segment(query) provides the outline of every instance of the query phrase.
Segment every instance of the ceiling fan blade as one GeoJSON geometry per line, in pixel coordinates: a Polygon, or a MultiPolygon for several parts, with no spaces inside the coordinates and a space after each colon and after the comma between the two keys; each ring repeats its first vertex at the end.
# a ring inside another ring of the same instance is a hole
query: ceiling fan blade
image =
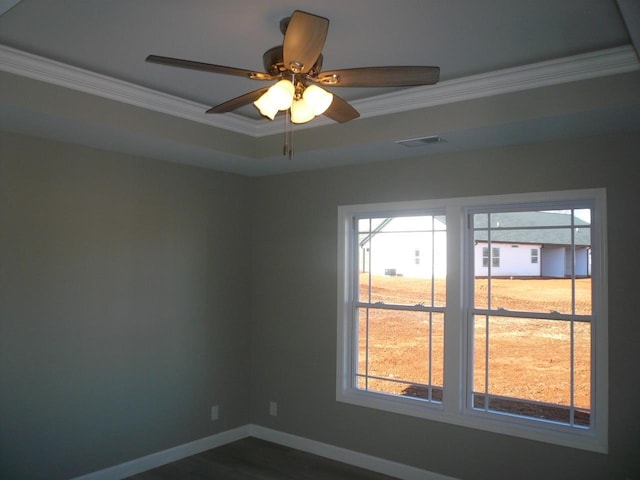
{"type": "Polygon", "coordinates": [[[430,85],[439,82],[439,67],[427,66],[388,66],[386,67],[365,67],[321,72],[313,81],[329,86],[360,87],[384,87],[430,85]]]}
{"type": "Polygon", "coordinates": [[[180,59],[155,55],[150,55],[145,58],[147,62],[176,67],[196,70],[229,75],[240,76],[247,78],[258,80],[272,80],[279,77],[262,72],[259,72],[243,69],[200,62],[180,59]]]}
{"type": "Polygon", "coordinates": [[[255,101],[263,95],[268,89],[268,86],[245,94],[213,107],[206,111],[207,114],[216,113],[225,113],[230,112],[236,109],[249,104],[255,101]]]}
{"type": "Polygon", "coordinates": [[[306,73],[313,67],[322,51],[327,36],[329,23],[329,19],[300,11],[294,11],[290,18],[287,26],[283,44],[284,67],[295,73],[306,73]]]}
{"type": "Polygon", "coordinates": [[[339,123],[344,123],[359,117],[360,116],[359,112],[343,99],[334,94],[332,102],[328,109],[324,113],[324,115],[339,123]]]}

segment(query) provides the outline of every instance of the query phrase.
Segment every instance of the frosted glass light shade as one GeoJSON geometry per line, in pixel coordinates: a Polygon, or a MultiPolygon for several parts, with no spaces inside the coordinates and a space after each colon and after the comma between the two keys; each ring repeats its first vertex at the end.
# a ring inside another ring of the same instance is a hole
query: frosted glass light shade
{"type": "Polygon", "coordinates": [[[328,109],[332,102],[333,98],[333,94],[315,85],[311,85],[306,88],[303,94],[304,99],[312,109],[315,115],[321,115],[328,109]]]}
{"type": "Polygon", "coordinates": [[[304,123],[309,121],[314,118],[315,115],[310,105],[303,98],[298,100],[294,100],[291,106],[291,123],[304,123]]]}
{"type": "Polygon", "coordinates": [[[291,81],[283,79],[270,87],[254,104],[261,114],[273,120],[279,110],[286,110],[290,108],[292,104],[295,92],[295,87],[291,81]]]}
{"type": "Polygon", "coordinates": [[[254,102],[253,103],[263,116],[265,116],[272,120],[274,119],[279,109],[270,101],[269,94],[268,90],[266,93],[262,95],[259,99],[254,102]]]}
{"type": "Polygon", "coordinates": [[[269,101],[279,110],[286,110],[290,108],[294,98],[295,88],[291,81],[284,79],[271,86],[267,92],[269,96],[269,101]]]}

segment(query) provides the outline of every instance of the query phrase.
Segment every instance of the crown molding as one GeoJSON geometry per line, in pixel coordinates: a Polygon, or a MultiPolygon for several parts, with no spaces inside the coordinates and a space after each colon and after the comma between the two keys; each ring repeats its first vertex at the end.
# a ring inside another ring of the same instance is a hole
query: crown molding
{"type": "MultiPolygon", "coordinates": [[[[425,108],[445,104],[571,82],[640,70],[640,64],[630,44],[609,49],[480,74],[441,82],[435,85],[415,87],[350,102],[360,113],[360,118],[367,118],[425,108]]],[[[281,131],[281,126],[270,123],[262,123],[256,136],[275,134],[281,131]]],[[[306,124],[295,126],[296,130],[334,123],[325,117],[321,117],[306,124]]]]}
{"type": "Polygon", "coordinates": [[[132,105],[236,132],[255,136],[256,121],[235,114],[215,115],[204,114],[208,106],[111,77],[76,67],[16,49],[0,44],[0,70],[25,77],[132,105]]]}
{"type": "Polygon", "coordinates": [[[514,92],[628,72],[640,69],[640,65],[630,45],[547,61],[451,80],[429,87],[418,87],[362,100],[358,105],[364,113],[360,116],[374,116],[405,111],[409,109],[418,109],[438,105],[514,92]]]}
{"type": "MultiPolygon", "coordinates": [[[[396,113],[450,103],[616,74],[639,70],[640,65],[631,44],[609,49],[441,82],[433,86],[415,87],[351,102],[364,118],[396,113]]],[[[281,123],[250,119],[233,113],[218,115],[205,115],[208,106],[39,56],[0,44],[0,70],[33,79],[197,122],[242,134],[259,137],[280,133],[282,129],[281,123]]],[[[322,117],[306,124],[295,126],[296,130],[317,127],[333,123],[329,118],[322,117]]]]}

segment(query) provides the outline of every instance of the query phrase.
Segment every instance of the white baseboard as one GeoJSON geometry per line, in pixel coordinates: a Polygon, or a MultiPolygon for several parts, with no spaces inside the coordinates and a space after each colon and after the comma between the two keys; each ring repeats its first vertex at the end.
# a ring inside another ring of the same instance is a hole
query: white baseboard
{"type": "Polygon", "coordinates": [[[70,480],[120,480],[143,472],[250,436],[355,466],[363,468],[403,480],[457,480],[451,477],[339,447],[271,429],[257,425],[248,424],[240,427],[213,435],[104,469],[99,471],[76,477],[70,480]]]}
{"type": "Polygon", "coordinates": [[[334,460],[404,480],[457,480],[452,477],[447,476],[410,466],[339,447],[282,432],[256,425],[250,425],[250,436],[334,460]]]}
{"type": "Polygon", "coordinates": [[[237,428],[216,434],[162,451],[158,452],[95,472],[73,478],[72,480],[120,480],[143,472],[202,452],[249,436],[251,427],[249,424],[237,428]]]}

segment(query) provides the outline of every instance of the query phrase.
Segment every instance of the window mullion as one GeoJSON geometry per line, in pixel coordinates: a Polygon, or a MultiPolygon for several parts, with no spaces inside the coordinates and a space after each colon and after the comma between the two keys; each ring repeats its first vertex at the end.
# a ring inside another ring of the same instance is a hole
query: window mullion
{"type": "MultiPolygon", "coordinates": [[[[370,324],[370,310],[367,306],[366,311],[365,340],[365,390],[369,390],[369,358],[370,346],[369,342],[370,324]]],[[[373,237],[370,237],[369,242],[369,254],[367,260],[368,264],[366,268],[368,272],[368,281],[367,300],[370,304],[372,300],[372,267],[373,247],[372,243],[373,237]]],[[[372,221],[370,218],[368,222],[369,224],[368,229],[369,235],[371,235],[372,229],[372,221]]]]}
{"type": "MultiPolygon", "coordinates": [[[[428,397],[429,401],[433,401],[433,313],[429,312],[429,350],[428,357],[429,361],[428,372],[428,385],[429,383],[428,397]]],[[[435,222],[435,217],[431,216],[431,234],[430,232],[431,239],[431,277],[430,300],[430,304],[432,307],[436,305],[435,298],[435,222]]]]}
{"type": "Polygon", "coordinates": [[[448,206],[446,210],[447,234],[447,249],[446,302],[444,318],[444,368],[443,403],[445,411],[453,415],[459,415],[462,409],[466,389],[464,385],[465,380],[464,373],[466,362],[466,331],[463,327],[463,281],[462,270],[464,265],[469,262],[468,255],[461,256],[459,252],[464,251],[464,209],[460,206],[448,206]]]}
{"type": "Polygon", "coordinates": [[[576,304],[576,258],[575,221],[575,210],[571,209],[571,259],[571,312],[572,318],[570,322],[570,400],[569,425],[575,425],[575,326],[576,304]]]}

